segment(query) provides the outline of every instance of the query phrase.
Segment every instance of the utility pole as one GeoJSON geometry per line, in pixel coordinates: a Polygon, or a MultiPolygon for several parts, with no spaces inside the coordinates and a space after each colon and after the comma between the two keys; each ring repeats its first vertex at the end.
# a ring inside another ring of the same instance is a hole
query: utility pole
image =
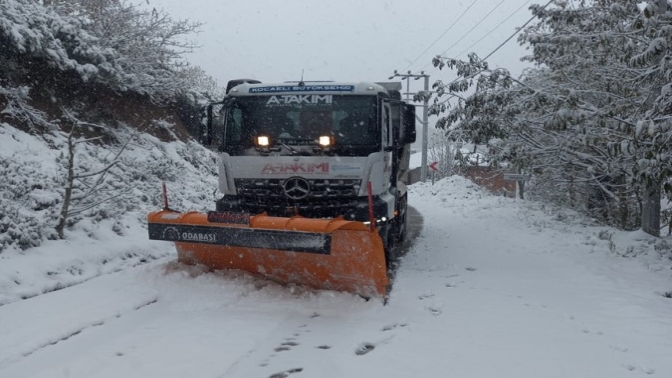
{"type": "MultiPolygon", "coordinates": [[[[423,117],[421,121],[423,128],[421,158],[421,181],[426,183],[428,170],[427,162],[428,144],[428,98],[425,96],[423,107],[423,117]]],[[[392,79],[395,77],[400,77],[407,81],[407,86],[406,101],[410,102],[409,98],[410,94],[409,83],[411,77],[417,80],[424,78],[424,91],[429,92],[429,75],[421,71],[420,74],[411,74],[411,70],[404,74],[400,74],[395,70],[393,75],[388,78],[392,79]]]]}

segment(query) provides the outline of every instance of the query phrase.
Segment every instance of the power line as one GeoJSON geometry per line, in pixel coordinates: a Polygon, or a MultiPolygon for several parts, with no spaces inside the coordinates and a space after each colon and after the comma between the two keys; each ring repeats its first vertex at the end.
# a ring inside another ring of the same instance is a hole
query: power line
{"type": "MultiPolygon", "coordinates": [[[[481,60],[484,61],[495,53],[516,35],[522,30],[531,22],[537,17],[533,16],[521,26],[511,35],[507,39],[481,60]]],[[[540,9],[543,10],[556,0],[550,0],[540,9]]],[[[430,74],[438,70],[438,68],[436,68],[428,73],[430,74]]],[[[480,71],[470,76],[472,77],[484,71],[480,71]]],[[[447,85],[449,85],[459,80],[460,79],[456,79],[447,85]]]]}
{"type": "Polygon", "coordinates": [[[409,64],[401,71],[405,71],[414,64],[432,47],[449,31],[450,31],[455,24],[460,21],[460,20],[478,0],[474,0],[463,12],[445,31],[420,54],[409,64]]]}
{"type": "MultiPolygon", "coordinates": [[[[528,21],[519,28],[508,38],[501,44],[485,57],[481,60],[486,60],[497,51],[502,47],[517,34],[522,30],[531,22],[536,18],[536,16],[532,16],[528,21]]],[[[549,2],[544,5],[541,9],[542,10],[543,10],[556,0],[550,0],[549,2]]]]}
{"type": "MultiPolygon", "coordinates": [[[[424,100],[423,127],[422,159],[421,170],[421,177],[426,180],[427,164],[427,144],[428,122],[427,115],[428,117],[428,99],[426,96],[424,100]]],[[[536,18],[536,16],[532,16],[529,20],[520,27],[509,37],[501,44],[486,56],[483,60],[484,61],[497,51],[536,18]]],[[[411,74],[410,70],[407,74],[398,74],[396,70],[395,71],[393,77],[400,76],[409,80],[410,76],[418,79],[421,77],[425,79],[425,91],[428,91],[428,86],[429,74],[425,74],[424,71],[419,74],[411,74]]],[[[540,9],[543,10],[556,0],[550,0],[540,9]]],[[[480,71],[469,76],[472,78],[484,71],[480,71]]],[[[460,79],[456,79],[445,86],[449,86],[460,79]]],[[[498,4],[493,10],[497,8],[498,4]]],[[[487,18],[488,14],[484,19],[487,18]]],[[[495,29],[500,26],[498,25],[495,29]]]]}
{"type": "MultiPolygon", "coordinates": [[[[475,25],[460,38],[447,49],[440,54],[440,55],[444,55],[462,40],[477,27],[486,19],[503,3],[504,3],[504,0],[502,0],[492,9],[475,25]]],[[[433,63],[429,63],[427,64],[420,69],[423,70],[428,66],[432,64],[433,63]]]]}
{"type": "Polygon", "coordinates": [[[463,51],[456,55],[455,58],[457,58],[469,50],[491,34],[507,21],[517,13],[531,1],[532,0],[528,0],[518,8],[511,14],[494,28],[489,31],[489,32],[474,43],[468,47],[463,51]]]}
{"type": "MultiPolygon", "coordinates": [[[[488,54],[481,60],[484,61],[491,56],[507,43],[510,40],[522,30],[531,22],[537,17],[533,15],[530,19],[529,19],[521,26],[510,35],[507,39],[488,54]]],[[[540,9],[543,10],[545,9],[556,0],[550,0],[540,9]]],[[[448,86],[456,82],[461,79],[458,78],[445,85],[448,86]]],[[[470,75],[470,79],[471,78],[484,71],[480,71],[470,75]]],[[[429,75],[434,72],[438,70],[438,68],[437,67],[426,75],[429,75]]]]}

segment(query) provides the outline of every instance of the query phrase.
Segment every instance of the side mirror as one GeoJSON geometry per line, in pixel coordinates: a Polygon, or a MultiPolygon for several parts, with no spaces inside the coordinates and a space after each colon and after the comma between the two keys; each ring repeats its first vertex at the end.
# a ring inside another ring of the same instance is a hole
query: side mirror
{"type": "Polygon", "coordinates": [[[402,144],[410,144],[416,142],[416,121],[415,106],[413,105],[405,104],[403,111],[403,118],[402,123],[401,134],[400,139],[402,144]]]}
{"type": "Polygon", "coordinates": [[[222,101],[211,103],[206,107],[206,123],[201,125],[199,142],[209,148],[214,148],[213,143],[221,146],[224,131],[223,129],[224,125],[221,110],[222,106],[229,100],[226,99],[222,101]]]}
{"type": "Polygon", "coordinates": [[[207,117],[206,124],[202,125],[202,129],[200,135],[200,143],[206,146],[210,146],[212,144],[213,134],[213,104],[209,104],[207,107],[207,117]]]}

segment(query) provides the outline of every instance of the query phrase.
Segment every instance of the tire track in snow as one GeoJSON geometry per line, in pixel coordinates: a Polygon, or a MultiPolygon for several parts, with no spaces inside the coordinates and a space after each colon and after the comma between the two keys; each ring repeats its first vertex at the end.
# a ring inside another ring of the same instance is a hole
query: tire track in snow
{"type": "MultiPolygon", "coordinates": [[[[28,357],[35,353],[43,350],[49,347],[54,346],[64,341],[66,341],[82,333],[87,330],[105,325],[109,321],[120,318],[127,315],[128,313],[123,314],[117,314],[114,316],[98,321],[92,323],[88,325],[83,326],[78,329],[71,332],[61,337],[38,346],[33,349],[26,352],[22,353],[22,357],[28,357]]],[[[149,306],[158,302],[158,298],[155,298],[135,307],[132,311],[137,311],[149,306]]],[[[5,362],[11,362],[10,360],[5,362]]]]}

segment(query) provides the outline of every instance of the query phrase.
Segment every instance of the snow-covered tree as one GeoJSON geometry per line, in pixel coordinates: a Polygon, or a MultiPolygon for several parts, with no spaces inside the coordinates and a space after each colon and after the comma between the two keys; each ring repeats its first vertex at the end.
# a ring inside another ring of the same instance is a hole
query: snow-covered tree
{"type": "MultiPolygon", "coordinates": [[[[203,71],[187,65],[181,56],[195,46],[182,38],[197,30],[198,24],[185,21],[174,21],[163,12],[134,6],[123,0],[0,0],[0,133],[5,138],[28,139],[21,133],[27,132],[50,148],[39,161],[26,161],[20,153],[0,157],[0,174],[7,179],[0,183],[0,253],[9,247],[25,249],[37,246],[46,238],[67,237],[68,230],[113,219],[115,232],[123,233],[123,219],[127,213],[145,205],[158,206],[157,192],[161,181],[178,181],[185,167],[192,166],[203,174],[201,178],[206,191],[196,195],[200,198],[211,191],[215,168],[214,155],[192,141],[177,141],[186,139],[180,98],[194,98],[190,114],[195,114],[198,122],[202,106],[211,99],[219,99],[220,93],[203,71]],[[167,147],[163,142],[174,141],[167,147]]],[[[179,197],[186,198],[193,194],[184,192],[179,197]]]]}
{"type": "MultiPolygon", "coordinates": [[[[32,62],[19,60],[39,59],[50,65],[62,70],[75,70],[85,80],[98,72],[97,63],[104,62],[113,59],[114,52],[97,48],[97,39],[83,28],[83,22],[73,15],[65,15],[57,13],[53,8],[43,6],[36,2],[29,0],[5,0],[0,3],[0,46],[3,52],[1,60],[2,68],[5,73],[18,70],[16,66],[32,62]]],[[[22,69],[27,70],[27,66],[22,69]]]]}
{"type": "Polygon", "coordinates": [[[672,77],[666,57],[670,35],[667,14],[656,16],[657,6],[651,2],[642,9],[640,1],[616,0],[585,2],[558,2],[556,6],[547,7],[535,5],[530,8],[539,21],[523,31],[519,42],[529,45],[531,52],[525,59],[537,65],[515,80],[504,69],[490,70],[487,64],[472,53],[468,63],[442,57],[435,58],[436,66],[456,69],[459,79],[447,84],[437,82],[433,113],[447,112],[437,125],[453,128],[470,142],[489,145],[493,162],[507,160],[519,169],[534,173],[535,179],[529,192],[545,199],[568,204],[623,228],[638,228],[643,186],[664,181],[669,173],[667,145],[669,134],[665,113],[669,105],[668,77],[672,77]]]}
{"type": "Polygon", "coordinates": [[[28,59],[37,60],[61,70],[72,70],[78,73],[82,79],[100,82],[120,92],[131,91],[151,96],[156,101],[171,100],[176,94],[188,89],[187,84],[177,72],[187,65],[181,57],[197,46],[183,37],[196,33],[202,24],[185,20],[174,20],[163,10],[141,8],[122,0],[51,0],[41,4],[32,0],[5,0],[0,3],[0,41],[5,57],[0,60],[0,67],[13,63],[20,66],[28,59]]]}

